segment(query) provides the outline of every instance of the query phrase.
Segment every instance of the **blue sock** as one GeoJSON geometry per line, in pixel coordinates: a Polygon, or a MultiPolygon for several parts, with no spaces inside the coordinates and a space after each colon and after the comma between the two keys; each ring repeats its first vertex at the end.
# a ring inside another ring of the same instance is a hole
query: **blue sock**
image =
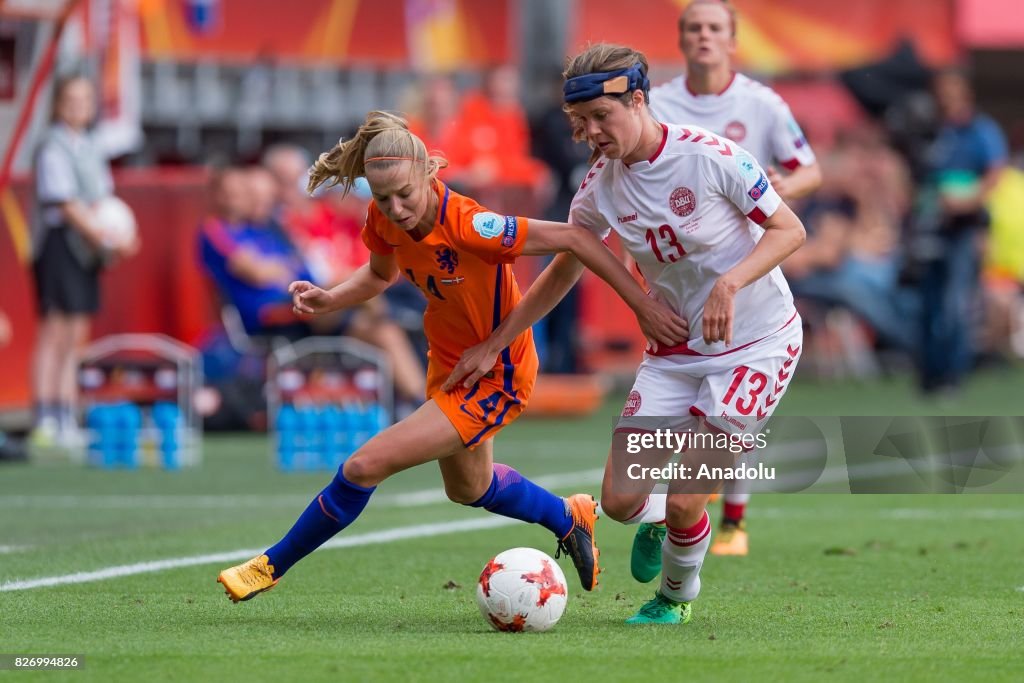
{"type": "Polygon", "coordinates": [[[564,538],[572,528],[573,522],[571,515],[567,512],[564,500],[525,478],[514,469],[506,465],[495,463],[492,481],[488,489],[481,498],[469,505],[473,507],[481,507],[494,513],[532,523],[538,523],[551,531],[560,539],[564,538]]]}
{"type": "Polygon", "coordinates": [[[309,505],[286,535],[275,545],[266,551],[275,578],[280,577],[296,563],[353,522],[363,510],[376,487],[365,488],[349,482],[340,470],[331,482],[309,505]]]}

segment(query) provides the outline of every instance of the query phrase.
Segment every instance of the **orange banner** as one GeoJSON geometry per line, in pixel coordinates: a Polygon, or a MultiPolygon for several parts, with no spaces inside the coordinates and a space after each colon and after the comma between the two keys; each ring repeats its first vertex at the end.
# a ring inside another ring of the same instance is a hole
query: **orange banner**
{"type": "MultiPolygon", "coordinates": [[[[823,2],[819,0],[733,0],[738,14],[737,59],[740,68],[759,73],[830,70],[860,65],[887,56],[901,39],[909,38],[926,61],[933,63],[947,63],[956,59],[958,48],[955,38],[954,0],[858,0],[854,2],[823,2]]],[[[678,47],[677,19],[689,0],[640,0],[627,6],[619,0],[577,0],[570,44],[577,52],[591,42],[610,42],[626,44],[643,51],[653,65],[679,63],[683,60],[678,47]]]]}
{"type": "Polygon", "coordinates": [[[192,61],[204,58],[243,62],[269,57],[288,61],[341,63],[383,67],[404,67],[425,62],[424,54],[439,55],[424,66],[431,68],[436,60],[443,66],[481,67],[515,60],[516,54],[509,27],[514,24],[510,11],[513,0],[308,0],[293,3],[276,0],[204,0],[205,18],[199,26],[189,10],[189,0],[139,0],[139,9],[143,30],[145,55],[149,58],[192,61]]]}

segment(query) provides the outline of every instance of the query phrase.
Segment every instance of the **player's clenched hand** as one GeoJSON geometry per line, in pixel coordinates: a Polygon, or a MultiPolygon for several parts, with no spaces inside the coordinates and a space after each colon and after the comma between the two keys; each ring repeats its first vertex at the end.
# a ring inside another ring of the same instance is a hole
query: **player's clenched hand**
{"type": "Polygon", "coordinates": [[[732,342],[735,287],[720,278],[713,287],[704,307],[702,325],[704,342],[708,344],[724,341],[728,347],[732,342]]]}
{"type": "Polygon", "coordinates": [[[768,167],[766,171],[769,182],[774,189],[784,200],[789,199],[790,184],[787,178],[781,174],[773,167],[768,167]]]}
{"type": "Polygon", "coordinates": [[[471,388],[479,379],[492,370],[500,350],[495,350],[487,340],[464,351],[455,367],[441,387],[443,392],[450,392],[461,383],[464,388],[471,388]]]}
{"type": "Polygon", "coordinates": [[[671,347],[683,343],[688,339],[689,331],[688,322],[665,304],[653,298],[648,298],[641,308],[635,311],[640,327],[650,346],[651,350],[656,352],[660,346],[671,347]]]}
{"type": "Polygon", "coordinates": [[[294,312],[300,314],[321,314],[331,311],[331,296],[329,292],[307,281],[295,281],[290,284],[288,290],[292,296],[294,312]]]}

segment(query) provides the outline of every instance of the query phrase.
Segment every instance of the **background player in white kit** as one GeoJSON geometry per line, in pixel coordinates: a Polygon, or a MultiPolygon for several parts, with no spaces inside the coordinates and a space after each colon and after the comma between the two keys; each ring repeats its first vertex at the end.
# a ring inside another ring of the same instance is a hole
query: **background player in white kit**
{"type": "MultiPolygon", "coordinates": [[[[767,172],[768,179],[777,193],[787,202],[805,196],[820,187],[822,175],[814,153],[787,105],[774,90],[735,71],[731,62],[736,49],[736,12],[729,2],[722,0],[693,0],[679,17],[679,46],[687,61],[686,73],[650,90],[651,110],[657,120],[672,123],[698,125],[742,145],[767,172]],[[774,164],[786,171],[777,171],[774,164]]],[[[722,522],[710,552],[717,555],[747,555],[749,546],[744,517],[750,494],[750,482],[745,479],[725,482],[722,522]]],[[[643,525],[637,532],[635,566],[644,564],[644,555],[657,550],[663,530],[643,525]]]]}
{"type": "MultiPolygon", "coordinates": [[[[649,113],[646,57],[627,47],[597,44],[571,60],[565,74],[565,102],[576,129],[600,154],[573,201],[570,220],[605,237],[614,229],[656,295],[690,322],[690,340],[676,347],[647,350],[616,432],[649,427],[660,417],[677,429],[705,429],[754,434],[776,408],[800,355],[803,331],[779,264],[802,244],[805,230],[797,217],[780,199],[757,162],[739,146],[702,128],[660,124],[649,113]],[[765,228],[758,242],[749,226],[751,220],[765,228]]],[[[628,623],[685,623],[691,617],[690,603],[700,591],[699,571],[710,542],[710,525],[705,508],[710,492],[668,493],[665,510],[656,510],[648,490],[629,490],[613,467],[612,448],[602,488],[602,506],[609,516],[625,523],[667,521],[667,536],[651,579],[661,570],[661,589],[628,623]]],[[[557,257],[490,339],[465,353],[445,386],[470,385],[486,372],[509,339],[549,311],[574,283],[581,269],[571,259],[557,257]]]]}

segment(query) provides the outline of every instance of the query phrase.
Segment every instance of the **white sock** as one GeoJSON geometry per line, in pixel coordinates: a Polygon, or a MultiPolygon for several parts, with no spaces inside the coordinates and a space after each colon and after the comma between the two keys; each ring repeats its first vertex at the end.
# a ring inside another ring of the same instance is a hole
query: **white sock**
{"type": "Polygon", "coordinates": [[[698,523],[686,529],[669,528],[662,549],[662,573],[661,594],[677,603],[693,601],[699,594],[701,585],[699,573],[711,541],[711,526],[706,510],[698,523]]]}
{"type": "Polygon", "coordinates": [[[664,524],[666,516],[666,503],[667,485],[661,484],[657,484],[641,506],[630,517],[621,523],[629,525],[644,523],[664,524]]]}

